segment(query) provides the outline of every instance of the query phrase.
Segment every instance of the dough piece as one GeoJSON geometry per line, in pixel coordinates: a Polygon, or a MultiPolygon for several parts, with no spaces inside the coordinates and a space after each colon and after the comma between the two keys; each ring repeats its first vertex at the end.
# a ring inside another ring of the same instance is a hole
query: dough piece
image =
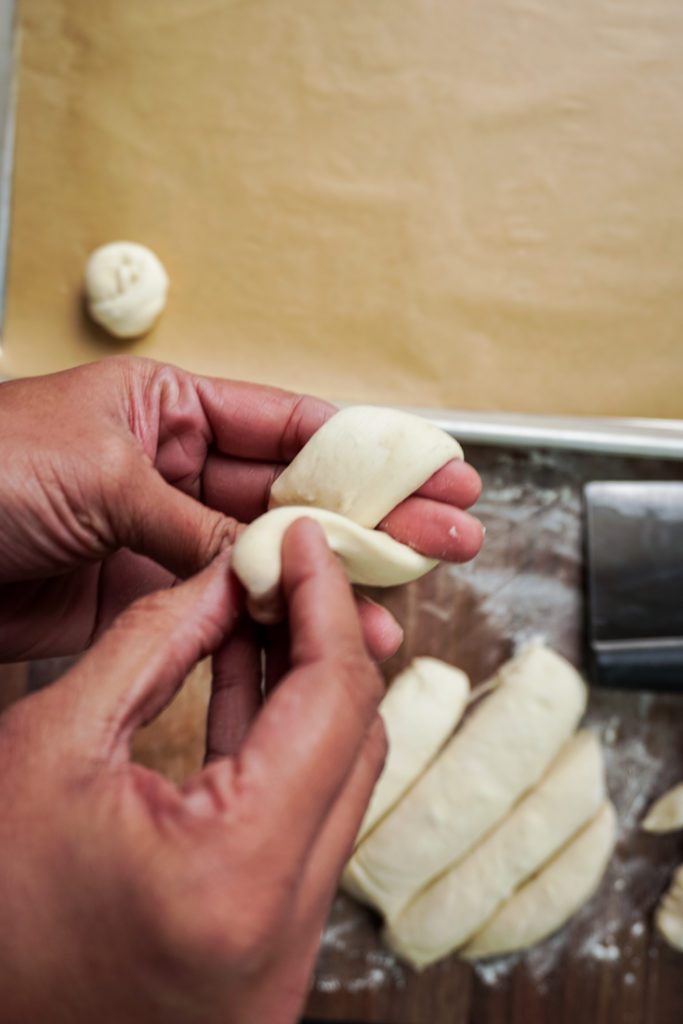
{"type": "Polygon", "coordinates": [[[675,872],[671,886],[658,905],[655,917],[655,923],[658,930],[666,940],[673,948],[683,952],[683,864],[681,864],[675,872]]]}
{"type": "Polygon", "coordinates": [[[132,338],[146,333],[164,308],[168,287],[168,279],[165,269],[156,255],[146,247],[132,242],[120,241],[107,244],[94,251],[88,261],[85,272],[85,287],[88,310],[93,319],[115,337],[132,338]]]}
{"type": "Polygon", "coordinates": [[[281,563],[281,547],[284,534],[291,523],[304,516],[313,518],[320,523],[331,549],[338,555],[351,582],[374,586],[392,586],[408,582],[423,575],[437,564],[436,560],[429,559],[381,532],[360,527],[347,518],[330,511],[306,506],[292,506],[274,509],[257,518],[242,534],[234,547],[232,567],[248,592],[248,608],[254,619],[265,624],[279,621],[283,613],[280,595],[281,563]]]}
{"type": "Polygon", "coordinates": [[[517,891],[460,952],[467,960],[496,955],[523,949],[541,941],[559,929],[593,894],[601,881],[616,840],[616,810],[606,799],[595,816],[561,852],[533,878],[517,891]]]}
{"type": "Polygon", "coordinates": [[[356,840],[357,845],[364,837],[403,795],[435,756],[459,721],[466,706],[469,693],[469,681],[465,673],[437,659],[429,657],[417,657],[392,683],[379,708],[389,743],[389,749],[384,768],[376,785],[356,840]]]}
{"type": "Polygon", "coordinates": [[[451,460],[464,458],[461,447],[451,436],[422,417],[395,409],[367,406],[351,406],[338,412],[319,429],[275,482],[271,491],[270,506],[295,505],[310,505],[334,511],[362,526],[373,528],[401,501],[426,482],[433,473],[451,460]]]}
{"type": "Polygon", "coordinates": [[[455,866],[416,896],[396,919],[386,933],[387,943],[415,966],[421,968],[453,951],[480,929],[502,903],[562,847],[594,816],[605,797],[604,772],[600,744],[593,734],[584,730],[568,741],[537,786],[455,866]]]}
{"type": "Polygon", "coordinates": [[[683,828],[683,781],[668,791],[654,803],[642,823],[642,828],[647,831],[655,833],[663,833],[683,828]]]}
{"type": "Polygon", "coordinates": [[[498,675],[500,685],[473,710],[472,714],[402,801],[381,821],[353,855],[347,869],[355,889],[392,921],[418,891],[456,862],[502,818],[525,791],[535,783],[577,725],[586,705],[586,686],[569,662],[541,645],[529,647],[502,667],[498,675]]]}
{"type": "Polygon", "coordinates": [[[340,556],[352,582],[376,586],[391,586],[419,578],[438,563],[372,529],[385,515],[451,459],[462,458],[462,449],[452,437],[421,417],[392,409],[357,406],[339,411],[316,432],[274,484],[271,493],[271,510],[248,527],[235,546],[233,565],[248,593],[248,607],[253,617],[264,624],[277,621],[282,614],[279,590],[281,573],[280,552],[282,537],[287,526],[299,516],[313,514],[323,527],[330,545],[340,556]],[[325,514],[311,513],[314,508],[326,510],[325,514]]]}

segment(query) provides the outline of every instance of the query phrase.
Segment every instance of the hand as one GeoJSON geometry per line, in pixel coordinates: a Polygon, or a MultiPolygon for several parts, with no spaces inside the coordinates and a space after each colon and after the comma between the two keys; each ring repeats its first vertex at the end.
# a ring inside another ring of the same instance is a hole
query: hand
{"type": "Polygon", "coordinates": [[[385,754],[384,732],[376,708],[383,692],[379,675],[367,654],[349,584],[316,524],[305,518],[289,528],[283,547],[283,578],[291,632],[291,669],[257,715],[259,675],[257,650],[232,631],[237,613],[225,554],[188,582],[143,598],[128,609],[67,675],[45,690],[14,706],[0,718],[0,979],[4,1024],[70,1024],[74,1021],[143,1024],[293,1024],[300,1012],[327,910],[385,754]],[[206,767],[180,789],[128,759],[132,731],[161,711],[197,659],[215,652],[206,767]]]}
{"type": "MultiPolygon", "coordinates": [[[[50,376],[3,383],[0,393],[0,657],[17,659],[71,653],[84,649],[134,598],[197,572],[234,539],[240,525],[266,510],[271,481],[335,409],[325,402],[262,386],[200,377],[163,364],[125,357],[118,357],[50,376]]],[[[381,528],[428,554],[457,561],[473,557],[481,544],[481,526],[462,509],[477,499],[480,483],[473,468],[455,461],[437,473],[420,491],[386,518],[381,528]]],[[[388,614],[366,602],[367,634],[373,653],[380,658],[394,652],[401,632],[388,614]]]]}

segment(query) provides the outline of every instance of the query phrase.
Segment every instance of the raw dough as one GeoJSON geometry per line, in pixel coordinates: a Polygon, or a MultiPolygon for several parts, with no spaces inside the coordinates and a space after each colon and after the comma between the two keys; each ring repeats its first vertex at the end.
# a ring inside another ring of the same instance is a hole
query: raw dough
{"type": "Polygon", "coordinates": [[[356,839],[357,845],[374,826],[403,795],[435,756],[462,716],[469,693],[469,681],[465,673],[437,659],[429,657],[417,657],[393,682],[380,705],[379,712],[384,722],[389,748],[384,768],[377,783],[356,839]]]}
{"type": "Polygon", "coordinates": [[[303,515],[311,515],[320,522],[333,549],[338,553],[352,582],[378,586],[390,586],[410,581],[430,571],[437,563],[373,529],[392,508],[418,488],[438,469],[454,458],[462,458],[462,449],[452,437],[421,417],[392,409],[358,406],[339,411],[316,432],[273,486],[270,503],[275,507],[252,523],[241,536],[234,548],[233,567],[247,590],[249,611],[256,620],[266,623],[277,621],[283,613],[279,598],[281,540],[288,525],[303,515]]]}
{"type": "Polygon", "coordinates": [[[418,891],[456,862],[506,814],[518,798],[535,783],[577,725],[586,705],[586,686],[569,662],[541,645],[530,646],[500,669],[498,688],[478,706],[427,771],[359,847],[346,868],[355,895],[359,892],[391,922],[418,891]]]}
{"type": "Polygon", "coordinates": [[[450,459],[463,459],[462,448],[449,434],[419,416],[395,409],[367,406],[353,406],[340,410],[319,429],[275,482],[271,491],[270,506],[293,505],[310,505],[335,511],[362,526],[373,528],[402,500],[413,492],[450,459]]]}
{"type": "Polygon", "coordinates": [[[647,831],[655,833],[663,833],[683,828],[683,781],[668,791],[654,803],[642,823],[642,828],[647,831]]]}
{"type": "Polygon", "coordinates": [[[148,331],[165,306],[168,284],[166,271],[157,256],[145,246],[132,242],[120,241],[107,244],[94,251],[87,262],[85,273],[85,287],[88,310],[92,318],[112,334],[121,338],[137,337],[148,331]]]}
{"type": "Polygon", "coordinates": [[[590,897],[598,887],[612,852],[616,837],[616,813],[612,804],[606,800],[595,816],[563,850],[538,874],[518,890],[494,915],[484,927],[460,953],[466,958],[472,959],[524,949],[540,941],[559,929],[590,897]]]}
{"type": "MultiPolygon", "coordinates": [[[[655,916],[655,921],[657,928],[663,936],[674,948],[683,952],[683,864],[674,875],[670,888],[660,901],[655,916]]],[[[663,833],[683,828],[683,783],[679,783],[660,797],[650,809],[642,824],[643,829],[655,833],[663,833]]]]}
{"type": "Polygon", "coordinates": [[[483,925],[506,899],[564,845],[597,811],[605,797],[604,770],[599,742],[591,732],[582,731],[568,741],[537,786],[455,866],[416,896],[394,921],[386,933],[388,944],[420,969],[459,947],[483,925]]]}
{"type": "Polygon", "coordinates": [[[683,863],[677,870],[674,875],[671,886],[660,902],[655,917],[656,926],[659,931],[672,947],[683,952],[683,863]]]}
{"type": "Polygon", "coordinates": [[[321,525],[331,548],[338,555],[351,582],[375,586],[390,586],[405,583],[423,575],[437,564],[435,560],[426,558],[382,532],[366,529],[331,511],[305,506],[292,506],[271,510],[254,521],[240,537],[234,548],[232,567],[247,590],[249,611],[255,620],[264,623],[277,622],[283,614],[279,593],[281,570],[281,547],[284,534],[292,523],[303,516],[314,518],[321,525]]]}

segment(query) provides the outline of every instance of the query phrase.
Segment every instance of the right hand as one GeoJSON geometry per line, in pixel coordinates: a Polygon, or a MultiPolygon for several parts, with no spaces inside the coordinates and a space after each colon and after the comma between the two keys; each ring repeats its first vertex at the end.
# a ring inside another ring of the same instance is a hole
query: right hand
{"type": "Polygon", "coordinates": [[[258,649],[234,628],[238,612],[225,553],[190,581],[141,599],[125,611],[73,669],[53,685],[13,706],[0,720],[0,983],[5,1024],[93,1021],[110,1024],[293,1024],[301,1010],[326,914],[385,755],[386,741],[377,709],[384,687],[367,651],[350,586],[315,522],[304,519],[290,527],[283,546],[283,580],[289,613],[291,668],[260,709],[258,649]],[[214,651],[214,685],[208,720],[207,764],[181,789],[129,759],[129,741],[134,730],[160,712],[195,662],[214,651]]]}

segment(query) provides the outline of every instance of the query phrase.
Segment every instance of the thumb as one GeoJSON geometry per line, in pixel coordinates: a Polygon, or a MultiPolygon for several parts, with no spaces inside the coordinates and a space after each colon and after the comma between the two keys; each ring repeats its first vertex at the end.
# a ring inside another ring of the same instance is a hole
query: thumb
{"type": "Polygon", "coordinates": [[[229,568],[229,555],[226,551],[201,573],[176,587],[147,595],[128,607],[68,674],[51,688],[63,712],[77,726],[83,724],[92,743],[96,743],[98,756],[107,758],[117,751],[127,758],[129,740],[135,730],[153,719],[173,697],[194,665],[217,648],[233,627],[242,606],[241,590],[229,568]]]}
{"type": "Polygon", "coordinates": [[[152,559],[181,578],[186,578],[206,567],[218,553],[234,542],[238,528],[237,521],[209,507],[166,481],[153,465],[142,455],[134,461],[130,475],[111,502],[112,525],[117,544],[152,559]]]}

